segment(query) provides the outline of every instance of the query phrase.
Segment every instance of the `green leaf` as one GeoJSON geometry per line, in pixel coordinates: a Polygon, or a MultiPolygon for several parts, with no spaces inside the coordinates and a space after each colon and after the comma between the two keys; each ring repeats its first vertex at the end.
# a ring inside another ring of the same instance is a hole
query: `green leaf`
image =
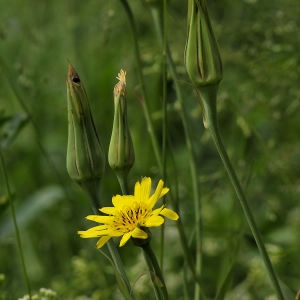
{"type": "MultiPolygon", "coordinates": [[[[47,186],[37,191],[27,199],[16,209],[16,216],[18,224],[20,228],[24,227],[31,222],[38,216],[40,215],[46,210],[52,206],[60,200],[64,198],[64,192],[60,187],[56,186],[47,186]]],[[[12,219],[10,215],[5,218],[0,223],[0,239],[4,239],[6,237],[10,235],[14,232],[14,228],[12,219]]]]}
{"type": "Polygon", "coordinates": [[[25,114],[21,113],[16,113],[16,114],[9,116],[0,116],[0,126],[3,125],[3,128],[0,134],[0,145],[2,149],[7,149],[12,143],[14,141],[21,130],[26,124],[28,122],[28,118],[25,114]]]}

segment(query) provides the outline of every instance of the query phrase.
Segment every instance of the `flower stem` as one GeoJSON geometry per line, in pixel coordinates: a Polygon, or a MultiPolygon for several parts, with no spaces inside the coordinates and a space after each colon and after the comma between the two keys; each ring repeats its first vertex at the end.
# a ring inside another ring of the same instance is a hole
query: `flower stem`
{"type": "Polygon", "coordinates": [[[155,276],[156,277],[152,278],[152,274],[149,275],[151,276],[157,299],[161,299],[165,300],[169,299],[167,290],[161,270],[154,252],[153,251],[151,246],[150,243],[147,243],[141,246],[143,250],[144,256],[149,268],[150,273],[153,272],[155,276]]]}
{"type": "MultiPolygon", "coordinates": [[[[141,87],[142,97],[143,98],[141,102],[143,110],[147,124],[147,128],[150,136],[156,159],[160,173],[163,174],[163,165],[156,137],[154,133],[153,125],[152,120],[150,116],[147,104],[147,97],[145,89],[145,83],[142,71],[142,66],[140,52],[138,43],[137,34],[135,23],[131,8],[126,0],[121,0],[129,20],[130,26],[132,33],[134,45],[135,57],[137,64],[137,69],[141,87]]],[[[188,249],[186,241],[187,241],[182,222],[177,222],[177,226],[179,231],[181,243],[183,248],[184,254],[190,268],[197,282],[200,284],[201,279],[198,273],[199,271],[199,266],[198,268],[198,272],[195,269],[194,263],[188,249]]],[[[200,222],[200,217],[195,218],[200,222]]],[[[201,246],[199,248],[201,253],[201,246]]],[[[202,288],[202,295],[204,292],[202,288]]],[[[194,179],[193,182],[197,182],[194,179]]],[[[198,227],[201,227],[200,223],[198,227]]],[[[174,81],[177,83],[177,80],[174,81]]],[[[202,263],[198,264],[198,266],[202,263]]],[[[168,57],[169,60],[169,54],[168,57]]]]}
{"type": "Polygon", "coordinates": [[[120,257],[119,253],[113,240],[111,239],[107,242],[107,246],[115,266],[116,270],[118,273],[122,281],[122,287],[120,287],[120,289],[123,293],[127,300],[128,299],[135,299],[131,286],[125,271],[123,263],[120,257]]]}
{"type": "Polygon", "coordinates": [[[142,65],[140,51],[138,43],[138,39],[136,27],[134,17],[131,9],[127,0],[120,0],[123,6],[127,15],[129,21],[130,27],[132,33],[134,50],[137,67],[138,77],[140,82],[141,88],[142,98],[141,102],[142,106],[145,116],[147,125],[147,129],[150,136],[153,148],[154,154],[156,158],[160,172],[162,173],[163,168],[162,163],[160,157],[160,153],[159,148],[156,137],[154,132],[154,128],[152,120],[149,112],[147,96],[145,88],[145,82],[142,70],[142,65]]]}
{"type": "MultiPolygon", "coordinates": [[[[167,57],[168,66],[170,71],[170,74],[173,80],[175,92],[180,106],[179,113],[183,125],[185,140],[187,148],[188,159],[190,168],[192,188],[193,192],[193,197],[195,216],[196,240],[196,261],[194,270],[198,276],[201,276],[202,262],[202,247],[203,249],[202,234],[203,229],[202,220],[202,209],[201,200],[199,196],[199,186],[197,178],[198,177],[195,156],[192,145],[191,138],[190,130],[188,124],[188,120],[186,111],[185,111],[183,99],[180,86],[179,86],[177,73],[175,64],[173,60],[170,48],[164,34],[165,29],[163,25],[165,24],[159,20],[161,20],[161,11],[159,6],[154,5],[150,6],[151,10],[156,29],[158,33],[158,36],[162,44],[167,57]]],[[[200,286],[198,281],[195,287],[195,292],[194,299],[201,299],[200,286]]],[[[163,19],[165,19],[165,7],[164,10],[164,14],[163,19]]],[[[189,252],[187,256],[190,256],[189,252]]]]}
{"type": "MultiPolygon", "coordinates": [[[[107,243],[107,246],[111,257],[114,264],[115,269],[117,273],[116,275],[119,280],[120,286],[120,291],[122,292],[126,299],[130,299],[133,300],[135,299],[129,280],[125,271],[124,265],[114,242],[111,238],[107,243]]],[[[96,214],[99,214],[100,203],[99,198],[99,194],[89,194],[90,197],[92,201],[91,201],[93,205],[93,209],[96,214]]]]}
{"type": "Polygon", "coordinates": [[[214,142],[232,185],[235,191],[247,221],[257,245],[272,283],[277,295],[278,299],[284,300],[284,299],[279,283],[263,241],[260,233],[257,226],[253,215],[251,211],[244,193],[233,167],[227,153],[222,141],[219,131],[216,108],[215,101],[216,103],[217,92],[215,87],[208,86],[201,89],[201,98],[206,100],[201,102],[204,104],[204,117],[207,129],[209,129],[214,142]]]}
{"type": "Polygon", "coordinates": [[[129,195],[128,177],[128,173],[120,172],[118,173],[116,173],[117,178],[123,195],[129,195]]]}
{"type": "Polygon", "coordinates": [[[13,197],[12,193],[10,189],[7,172],[3,155],[1,150],[0,148],[0,153],[1,163],[3,171],[4,177],[5,182],[8,195],[11,212],[14,225],[17,242],[18,247],[23,271],[27,287],[28,294],[30,300],[32,299],[31,294],[31,288],[30,281],[28,275],[23,252],[21,239],[16,217],[14,205],[13,201],[13,197]]]}

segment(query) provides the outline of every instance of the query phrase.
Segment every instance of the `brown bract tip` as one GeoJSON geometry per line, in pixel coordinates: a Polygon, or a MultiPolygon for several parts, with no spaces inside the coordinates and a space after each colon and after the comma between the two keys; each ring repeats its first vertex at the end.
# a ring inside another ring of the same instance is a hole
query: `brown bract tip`
{"type": "Polygon", "coordinates": [[[80,78],[77,72],[74,67],[73,67],[71,63],[69,63],[68,68],[68,74],[67,79],[69,83],[75,83],[79,84],[80,82],[80,78]]]}

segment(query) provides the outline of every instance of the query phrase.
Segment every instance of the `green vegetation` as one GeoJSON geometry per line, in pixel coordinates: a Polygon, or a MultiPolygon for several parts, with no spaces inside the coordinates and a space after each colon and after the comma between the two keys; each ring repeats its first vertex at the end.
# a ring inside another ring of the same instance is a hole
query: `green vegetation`
{"type": "MultiPolygon", "coordinates": [[[[162,177],[171,191],[166,198],[168,207],[177,211],[180,216],[179,222],[167,221],[162,232],[160,228],[152,229],[152,247],[162,268],[170,299],[194,299],[194,293],[203,299],[249,300],[277,298],[261,256],[209,132],[203,125],[201,107],[186,71],[184,61],[187,26],[187,1],[169,0],[164,15],[165,36],[159,36],[155,22],[155,10],[151,10],[147,1],[128,1],[133,13],[142,69],[139,74],[136,48],[123,0],[97,1],[40,1],[0,0],[0,143],[1,153],[0,176],[0,300],[20,299],[29,292],[22,264],[10,204],[14,206],[32,299],[76,299],[123,299],[118,287],[113,265],[106,249],[96,250],[96,239],[81,239],[76,231],[91,228],[91,222],[84,220],[93,210],[89,197],[69,177],[66,166],[68,131],[67,91],[66,83],[69,61],[73,64],[84,84],[95,124],[106,158],[108,154],[114,115],[113,89],[120,69],[127,70],[126,92],[128,119],[136,159],[128,177],[128,185],[131,195],[136,181],[148,175],[156,184],[162,177]],[[202,285],[195,288],[195,278],[183,250],[177,224],[182,224],[192,262],[196,261],[197,246],[202,248],[201,259],[197,261],[196,271],[202,285]],[[169,62],[162,54],[168,45],[178,77],[175,82],[169,62]],[[198,198],[200,221],[195,222],[195,192],[198,198]],[[196,189],[193,180],[193,166],[196,173],[196,189]],[[185,137],[187,130],[190,134],[190,143],[185,137]],[[149,118],[153,127],[149,135],[149,118]],[[139,82],[143,74],[144,86],[139,82]],[[145,99],[149,114],[145,113],[145,99]]],[[[225,146],[245,194],[286,299],[295,299],[299,286],[300,270],[300,207],[299,203],[300,171],[300,90],[299,86],[300,70],[300,7],[297,0],[257,0],[231,1],[206,1],[223,63],[223,78],[220,84],[217,99],[220,130],[225,146]]],[[[130,240],[124,247],[118,248],[136,299],[155,299],[152,285],[141,250],[130,240]]],[[[100,188],[100,201],[103,206],[111,206],[111,197],[122,192],[114,172],[107,164],[100,188]]]]}

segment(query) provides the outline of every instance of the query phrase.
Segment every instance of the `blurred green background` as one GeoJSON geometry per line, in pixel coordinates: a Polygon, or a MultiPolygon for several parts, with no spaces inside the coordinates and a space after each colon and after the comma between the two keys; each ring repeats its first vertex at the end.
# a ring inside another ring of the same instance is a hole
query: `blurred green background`
{"type": "MultiPolygon", "coordinates": [[[[108,148],[113,116],[113,104],[112,91],[120,68],[127,70],[127,92],[129,120],[135,146],[136,162],[130,176],[131,185],[142,176],[150,176],[158,181],[159,173],[139,100],[140,91],[129,23],[120,1],[67,1],[0,0],[0,51],[1,61],[0,84],[0,128],[2,146],[9,143],[4,152],[5,160],[18,218],[26,263],[33,290],[38,291],[40,287],[52,288],[60,299],[122,299],[117,290],[111,265],[96,249],[94,240],[81,240],[75,231],[91,226],[83,218],[91,212],[90,202],[79,187],[68,178],[65,165],[67,137],[66,73],[68,61],[72,62],[84,83],[92,109],[97,129],[106,152],[108,148]],[[14,136],[14,125],[24,124],[18,135],[14,136]]],[[[249,202],[262,233],[275,268],[282,282],[293,295],[300,287],[300,207],[299,203],[300,181],[300,87],[300,8],[298,0],[207,1],[223,61],[224,79],[221,83],[218,102],[221,130],[227,149],[245,189],[249,202]]],[[[168,4],[168,37],[172,54],[176,64],[192,134],[198,169],[203,211],[204,265],[204,278],[211,297],[230,269],[232,275],[226,299],[275,299],[265,270],[239,206],[208,133],[203,128],[201,110],[187,78],[183,62],[186,28],[187,1],[170,0],[168,4]]],[[[129,0],[136,20],[150,110],[158,139],[161,139],[161,50],[148,6],[142,1],[129,0]]],[[[169,140],[168,171],[173,175],[169,185],[177,181],[181,210],[181,217],[188,235],[193,235],[193,206],[186,146],[171,77],[168,82],[168,122],[169,140]]],[[[27,293],[21,266],[2,171],[0,181],[0,299],[17,299],[27,293]]],[[[182,254],[175,225],[170,222],[166,225],[167,240],[165,252],[166,279],[171,299],[183,299],[182,254]]],[[[120,250],[138,298],[151,299],[151,287],[140,252],[130,243],[120,250]]],[[[111,196],[120,192],[115,176],[108,167],[101,186],[101,197],[104,205],[111,205],[111,196]]],[[[159,242],[159,230],[154,230],[153,245],[159,242]]]]}

